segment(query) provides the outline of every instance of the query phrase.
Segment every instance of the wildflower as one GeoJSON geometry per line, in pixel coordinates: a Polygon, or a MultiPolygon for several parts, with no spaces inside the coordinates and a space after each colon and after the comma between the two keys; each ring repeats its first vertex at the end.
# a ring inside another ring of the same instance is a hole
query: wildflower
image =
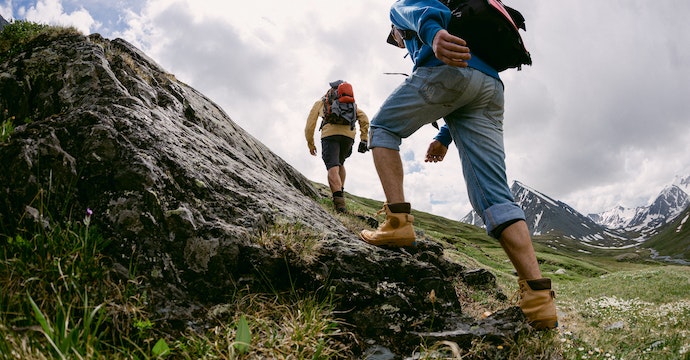
{"type": "Polygon", "coordinates": [[[86,209],[86,214],[84,220],[83,219],[84,225],[88,227],[90,223],[91,216],[93,213],[93,211],[89,208],[86,209]]]}
{"type": "Polygon", "coordinates": [[[432,289],[429,294],[428,297],[431,303],[434,304],[436,302],[436,298],[435,291],[432,289]]]}

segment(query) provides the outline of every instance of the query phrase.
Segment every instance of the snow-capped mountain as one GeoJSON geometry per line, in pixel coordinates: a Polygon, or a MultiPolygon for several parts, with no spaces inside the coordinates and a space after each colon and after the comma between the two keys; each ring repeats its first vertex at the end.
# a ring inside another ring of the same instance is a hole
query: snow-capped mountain
{"type": "MultiPolygon", "coordinates": [[[[577,240],[592,246],[603,247],[621,247],[635,244],[635,242],[627,238],[623,233],[598,224],[590,218],[580,213],[568,205],[552,198],[519,182],[515,181],[510,188],[516,201],[524,210],[527,223],[532,235],[548,235],[561,236],[577,240]]],[[[483,221],[472,211],[462,221],[483,227],[483,221]]]]}
{"type": "MultiPolygon", "coordinates": [[[[604,212],[585,216],[569,206],[517,181],[512,184],[511,189],[516,201],[523,209],[532,235],[553,235],[574,239],[591,246],[608,247],[622,247],[637,244],[650,238],[658,233],[690,208],[690,176],[686,177],[678,177],[668,186],[648,205],[635,208],[627,208],[619,206],[604,212]]],[[[460,221],[483,227],[482,219],[472,210],[460,221]]]]}
{"type": "Polygon", "coordinates": [[[679,177],[677,176],[672,184],[677,186],[687,193],[690,193],[690,176],[684,177],[679,177]]]}
{"type": "Polygon", "coordinates": [[[673,220],[684,210],[690,205],[690,199],[686,193],[677,186],[673,185],[664,189],[654,201],[649,206],[639,208],[635,215],[625,227],[639,232],[645,237],[652,235],[663,225],[673,220]]]}
{"type": "Polygon", "coordinates": [[[636,214],[637,210],[633,208],[626,208],[619,205],[604,212],[596,214],[588,214],[587,216],[600,225],[610,228],[615,229],[624,228],[636,214]]]}
{"type": "Polygon", "coordinates": [[[619,206],[604,212],[596,214],[587,215],[598,224],[613,229],[624,229],[633,231],[639,233],[643,240],[657,233],[662,226],[672,221],[683,211],[690,206],[690,176],[685,177],[676,177],[672,184],[663,189],[657,197],[648,205],[635,208],[626,208],[619,206]]]}
{"type": "Polygon", "coordinates": [[[485,226],[482,219],[476,212],[472,210],[464,217],[459,221],[470,224],[481,227],[485,227],[485,226]]]}

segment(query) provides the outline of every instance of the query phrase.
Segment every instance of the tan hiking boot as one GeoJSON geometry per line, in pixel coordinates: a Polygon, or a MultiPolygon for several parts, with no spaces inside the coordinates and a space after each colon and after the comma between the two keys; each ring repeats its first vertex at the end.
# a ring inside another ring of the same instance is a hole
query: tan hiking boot
{"type": "Polygon", "coordinates": [[[536,329],[552,329],[558,326],[557,312],[554,301],[555,293],[551,287],[551,280],[546,277],[541,279],[527,280],[518,280],[520,299],[518,305],[522,310],[529,324],[536,329]]]}
{"type": "Polygon", "coordinates": [[[414,216],[408,213],[395,213],[391,212],[388,205],[384,203],[384,208],[380,210],[377,215],[386,212],[386,219],[384,223],[379,226],[377,230],[373,231],[369,230],[362,230],[360,233],[360,238],[370,244],[378,246],[404,247],[411,246],[416,246],[416,240],[413,226],[414,216]]]}
{"type": "Polygon", "coordinates": [[[336,196],[333,197],[333,202],[335,210],[339,212],[343,213],[347,212],[346,202],[344,197],[336,196]]]}

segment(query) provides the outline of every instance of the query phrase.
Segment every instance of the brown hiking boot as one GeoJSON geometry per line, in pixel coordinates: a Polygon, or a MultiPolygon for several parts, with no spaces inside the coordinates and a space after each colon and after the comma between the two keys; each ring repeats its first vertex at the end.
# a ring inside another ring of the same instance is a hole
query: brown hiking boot
{"type": "Polygon", "coordinates": [[[339,212],[343,213],[347,212],[346,201],[345,203],[345,198],[340,196],[334,196],[333,198],[333,202],[335,210],[339,212]]]}
{"type": "Polygon", "coordinates": [[[554,301],[555,293],[551,287],[551,280],[547,278],[528,280],[518,280],[520,299],[518,305],[522,310],[529,324],[536,329],[552,329],[558,327],[558,322],[556,309],[554,301]]]}
{"type": "Polygon", "coordinates": [[[380,210],[377,215],[386,212],[386,219],[384,223],[379,226],[377,230],[373,231],[369,230],[362,230],[359,235],[361,239],[370,244],[378,246],[404,247],[411,246],[416,246],[416,240],[413,226],[414,216],[406,212],[394,213],[390,211],[388,204],[384,204],[384,208],[380,210]]]}

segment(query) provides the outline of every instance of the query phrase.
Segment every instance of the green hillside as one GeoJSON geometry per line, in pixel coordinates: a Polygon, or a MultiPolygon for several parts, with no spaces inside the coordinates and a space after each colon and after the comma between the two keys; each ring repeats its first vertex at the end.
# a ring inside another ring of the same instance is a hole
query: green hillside
{"type": "Polygon", "coordinates": [[[673,259],[680,259],[686,261],[690,261],[690,223],[687,222],[690,220],[690,208],[677,217],[675,221],[666,226],[664,230],[649,240],[645,242],[642,246],[646,248],[653,248],[662,256],[667,256],[673,259]]]}

